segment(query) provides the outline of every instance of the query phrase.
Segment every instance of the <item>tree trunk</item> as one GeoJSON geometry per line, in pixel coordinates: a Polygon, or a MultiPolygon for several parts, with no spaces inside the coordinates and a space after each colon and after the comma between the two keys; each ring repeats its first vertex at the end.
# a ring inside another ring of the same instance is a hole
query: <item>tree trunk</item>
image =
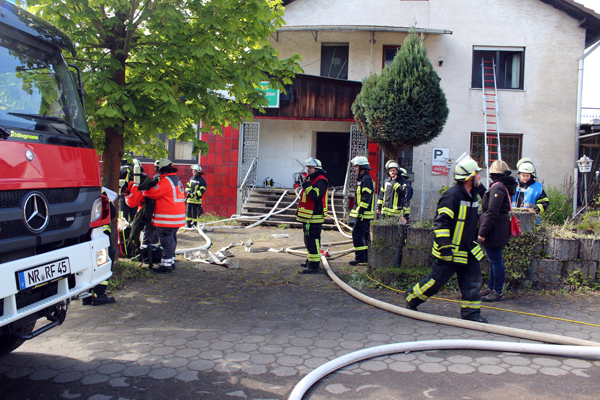
{"type": "MultiPolygon", "coordinates": [[[[103,155],[103,170],[102,168],[103,179],[102,179],[104,186],[120,194],[119,182],[120,164],[123,153],[124,143],[122,135],[117,132],[114,128],[107,128],[105,131],[105,147],[103,155]]],[[[111,241],[118,255],[118,233],[117,220],[116,218],[110,222],[111,230],[111,241]]],[[[117,216],[119,213],[119,201],[118,198],[115,202],[115,206],[117,210],[117,216]]]]}

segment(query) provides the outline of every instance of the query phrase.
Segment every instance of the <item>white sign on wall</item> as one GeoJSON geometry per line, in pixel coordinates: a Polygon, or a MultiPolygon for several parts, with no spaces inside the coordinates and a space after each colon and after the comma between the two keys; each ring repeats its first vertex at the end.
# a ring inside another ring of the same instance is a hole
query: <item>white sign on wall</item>
{"type": "Polygon", "coordinates": [[[447,161],[450,157],[449,148],[433,148],[432,157],[432,175],[441,175],[445,176],[448,175],[449,166],[447,165],[447,161]]]}

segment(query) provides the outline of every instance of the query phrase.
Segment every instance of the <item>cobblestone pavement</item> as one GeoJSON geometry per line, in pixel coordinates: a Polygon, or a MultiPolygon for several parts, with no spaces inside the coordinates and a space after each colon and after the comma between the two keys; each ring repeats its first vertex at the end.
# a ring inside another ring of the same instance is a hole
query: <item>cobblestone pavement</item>
{"type": "MultiPolygon", "coordinates": [[[[77,301],[64,324],[25,344],[18,350],[0,360],[0,384],[3,399],[233,399],[285,399],[304,375],[326,362],[354,351],[374,346],[407,341],[445,339],[473,339],[519,341],[511,338],[413,320],[363,304],[338,288],[325,274],[299,275],[301,258],[274,252],[250,253],[240,246],[231,249],[237,269],[179,261],[175,272],[146,282],[132,282],[115,294],[118,302],[110,306],[84,307],[77,301]]],[[[401,398],[472,399],[562,399],[568,396],[579,399],[596,399],[600,390],[600,361],[485,351],[428,351],[379,357],[351,365],[324,378],[307,393],[305,399],[397,399],[401,398]]],[[[600,296],[589,295],[515,297],[493,306],[592,323],[600,323],[600,296]]],[[[490,309],[483,312],[491,323],[600,341],[600,328],[490,309]]],[[[215,251],[229,243],[252,237],[256,247],[284,247],[303,244],[300,230],[257,229],[210,233],[215,251]],[[289,239],[273,238],[275,233],[288,233],[289,239]]],[[[420,307],[423,312],[458,317],[458,304],[431,300],[420,307]]],[[[360,290],[370,296],[396,304],[403,302],[400,293],[366,288],[360,290]]],[[[198,246],[192,233],[179,234],[179,247],[198,246]]],[[[339,271],[347,266],[351,255],[331,261],[332,268],[339,271]]],[[[323,242],[344,240],[337,232],[324,232],[323,242]]]]}

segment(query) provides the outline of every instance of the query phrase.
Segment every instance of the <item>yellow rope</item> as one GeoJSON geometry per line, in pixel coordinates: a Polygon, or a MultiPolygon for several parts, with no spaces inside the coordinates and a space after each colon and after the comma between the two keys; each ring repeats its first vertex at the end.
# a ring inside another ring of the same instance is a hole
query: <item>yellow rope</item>
{"type": "MultiPolygon", "coordinates": [[[[480,307],[489,309],[503,311],[525,315],[556,320],[560,321],[573,323],[591,326],[600,328],[600,325],[578,321],[571,320],[554,317],[524,312],[499,308],[495,307],[485,306],[483,305],[480,307]]],[[[401,293],[405,293],[405,291],[395,289],[387,286],[382,283],[375,280],[367,274],[365,275],[372,281],[386,288],[387,289],[401,293]]],[[[433,299],[451,302],[457,303],[461,303],[461,301],[455,300],[436,297],[430,297],[433,299]]]]}

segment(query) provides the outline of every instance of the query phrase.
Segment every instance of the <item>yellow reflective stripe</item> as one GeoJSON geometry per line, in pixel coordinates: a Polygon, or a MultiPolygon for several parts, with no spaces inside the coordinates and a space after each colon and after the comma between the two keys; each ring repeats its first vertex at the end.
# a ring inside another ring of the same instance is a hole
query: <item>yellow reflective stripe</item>
{"type": "Polygon", "coordinates": [[[416,284],[413,288],[413,293],[412,293],[407,297],[407,301],[409,301],[414,298],[417,297],[422,300],[425,301],[430,297],[425,295],[424,296],[424,292],[428,290],[434,283],[435,285],[435,279],[431,279],[421,288],[419,283],[416,284]]]}
{"type": "Polygon", "coordinates": [[[368,246],[358,246],[360,247],[355,247],[354,250],[356,251],[367,250],[368,248],[368,246]]]}
{"type": "Polygon", "coordinates": [[[383,199],[379,199],[377,203],[380,205],[383,205],[384,202],[383,199]]]}
{"type": "Polygon", "coordinates": [[[439,238],[440,237],[450,237],[450,230],[448,229],[437,229],[439,230],[434,230],[435,236],[439,238]]]}
{"type": "Polygon", "coordinates": [[[461,303],[461,307],[464,308],[480,309],[481,307],[481,301],[470,301],[462,300],[461,303]]]}
{"type": "Polygon", "coordinates": [[[472,249],[471,248],[471,252],[479,262],[483,257],[483,251],[480,245],[479,244],[475,244],[477,245],[472,249]]]}
{"type": "Polygon", "coordinates": [[[399,216],[401,215],[401,210],[394,209],[386,207],[383,207],[382,209],[382,213],[386,215],[399,216]]]}
{"type": "Polygon", "coordinates": [[[458,219],[461,220],[465,220],[466,218],[467,210],[467,206],[463,205],[462,204],[459,208],[459,214],[458,219]]]}
{"type": "Polygon", "coordinates": [[[458,246],[460,243],[464,229],[465,224],[464,221],[457,221],[452,241],[453,244],[458,246]]]}
{"type": "Polygon", "coordinates": [[[540,210],[540,214],[544,212],[545,210],[543,205],[541,204],[537,204],[537,206],[538,206],[540,210]]]}
{"type": "Polygon", "coordinates": [[[438,215],[444,213],[451,217],[453,220],[454,216],[454,213],[450,208],[446,207],[441,207],[443,208],[438,209],[438,215]]]}
{"type": "Polygon", "coordinates": [[[366,187],[362,188],[362,190],[368,193],[372,193],[374,192],[370,189],[366,187]]]}
{"type": "Polygon", "coordinates": [[[367,203],[363,202],[362,201],[359,205],[359,207],[367,209],[365,208],[368,208],[369,205],[367,203]]]}

